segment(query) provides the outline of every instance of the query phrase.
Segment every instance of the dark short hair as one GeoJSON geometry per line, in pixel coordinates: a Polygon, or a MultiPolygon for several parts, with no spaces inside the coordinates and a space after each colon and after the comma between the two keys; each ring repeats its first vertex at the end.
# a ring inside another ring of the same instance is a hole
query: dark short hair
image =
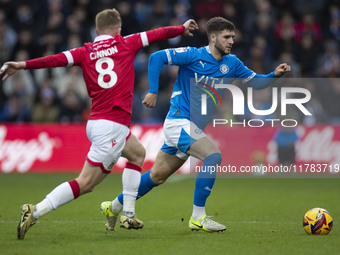
{"type": "Polygon", "coordinates": [[[235,25],[230,21],[222,17],[214,17],[207,21],[207,34],[209,38],[210,34],[217,33],[218,33],[225,30],[230,31],[234,31],[235,29],[235,25]]]}

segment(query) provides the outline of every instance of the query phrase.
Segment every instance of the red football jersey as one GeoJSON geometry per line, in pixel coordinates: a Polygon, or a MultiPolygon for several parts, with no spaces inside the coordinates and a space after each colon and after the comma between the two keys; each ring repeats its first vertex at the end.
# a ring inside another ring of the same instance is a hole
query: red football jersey
{"type": "Polygon", "coordinates": [[[92,98],[92,107],[89,119],[104,119],[114,121],[129,126],[131,121],[133,93],[134,89],[134,61],[137,51],[143,47],[147,46],[151,43],[180,35],[186,30],[183,25],[174,27],[165,27],[124,37],[117,35],[114,37],[107,35],[103,35],[96,37],[94,43],[86,43],[81,47],[51,56],[26,61],[26,69],[34,69],[47,67],[68,66],[76,65],[81,67],[89,96],[92,98]]]}

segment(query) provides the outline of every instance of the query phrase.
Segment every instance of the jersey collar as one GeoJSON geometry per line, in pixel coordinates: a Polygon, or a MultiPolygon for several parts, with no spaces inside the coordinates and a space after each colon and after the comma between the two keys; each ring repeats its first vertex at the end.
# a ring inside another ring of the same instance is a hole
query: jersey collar
{"type": "Polygon", "coordinates": [[[94,42],[106,40],[115,38],[109,35],[100,35],[96,37],[95,36],[94,42]]]}
{"type": "Polygon", "coordinates": [[[219,60],[219,61],[215,59],[215,58],[212,54],[210,50],[209,45],[208,45],[206,46],[205,47],[205,48],[208,54],[209,57],[210,55],[210,59],[211,57],[214,61],[219,62],[223,60],[224,58],[229,56],[230,54],[223,56],[221,60],[219,60]]]}
{"type": "Polygon", "coordinates": [[[219,62],[219,61],[215,59],[215,58],[212,54],[210,50],[209,45],[208,45],[206,46],[205,47],[205,48],[208,54],[209,58],[211,58],[213,61],[218,62],[219,62]]]}

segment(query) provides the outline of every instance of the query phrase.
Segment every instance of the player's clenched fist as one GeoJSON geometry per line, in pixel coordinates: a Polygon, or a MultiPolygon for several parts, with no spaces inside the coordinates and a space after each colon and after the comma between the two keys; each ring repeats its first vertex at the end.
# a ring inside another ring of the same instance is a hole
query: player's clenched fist
{"type": "Polygon", "coordinates": [[[280,77],[286,73],[291,71],[291,67],[286,63],[283,63],[278,66],[276,68],[274,72],[274,74],[276,77],[280,77]]]}
{"type": "Polygon", "coordinates": [[[153,108],[156,104],[157,100],[157,94],[148,93],[145,97],[143,101],[142,102],[145,106],[149,108],[153,108]]]}
{"type": "Polygon", "coordinates": [[[185,28],[185,30],[184,35],[189,36],[193,36],[193,33],[192,35],[191,31],[199,29],[198,28],[198,26],[195,20],[191,19],[188,20],[183,24],[185,28]]]}

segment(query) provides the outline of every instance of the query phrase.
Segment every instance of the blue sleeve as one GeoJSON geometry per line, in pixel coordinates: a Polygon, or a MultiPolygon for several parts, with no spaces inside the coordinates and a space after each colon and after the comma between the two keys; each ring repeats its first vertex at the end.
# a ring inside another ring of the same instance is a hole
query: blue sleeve
{"type": "Polygon", "coordinates": [[[244,63],[235,56],[234,55],[234,59],[236,66],[236,78],[243,78],[243,83],[245,83],[251,79],[257,74],[246,66],[245,67],[244,63]]]}
{"type": "Polygon", "coordinates": [[[163,65],[167,64],[168,63],[167,56],[165,50],[161,50],[151,54],[149,61],[148,68],[149,91],[149,93],[156,94],[158,94],[159,82],[159,78],[163,65]]]}
{"type": "Polygon", "coordinates": [[[248,83],[246,84],[256,89],[261,89],[267,87],[274,81],[272,78],[275,78],[274,72],[272,72],[266,75],[258,74],[257,74],[253,71],[247,67],[246,67],[242,61],[237,58],[237,62],[236,77],[241,78],[245,78],[241,81],[244,83],[248,83]]]}
{"type": "Polygon", "coordinates": [[[272,78],[276,78],[276,77],[273,72],[270,73],[266,75],[263,75],[257,74],[251,79],[247,82],[247,84],[255,89],[262,89],[267,87],[271,85],[271,83],[275,80],[272,78]],[[254,78],[256,79],[253,79],[254,78]]]}
{"type": "Polygon", "coordinates": [[[185,66],[191,62],[191,50],[190,46],[185,48],[181,48],[169,49],[158,51],[152,54],[151,55],[149,60],[148,71],[149,89],[149,93],[158,94],[159,82],[159,78],[162,68],[164,64],[170,65],[185,66]]]}

